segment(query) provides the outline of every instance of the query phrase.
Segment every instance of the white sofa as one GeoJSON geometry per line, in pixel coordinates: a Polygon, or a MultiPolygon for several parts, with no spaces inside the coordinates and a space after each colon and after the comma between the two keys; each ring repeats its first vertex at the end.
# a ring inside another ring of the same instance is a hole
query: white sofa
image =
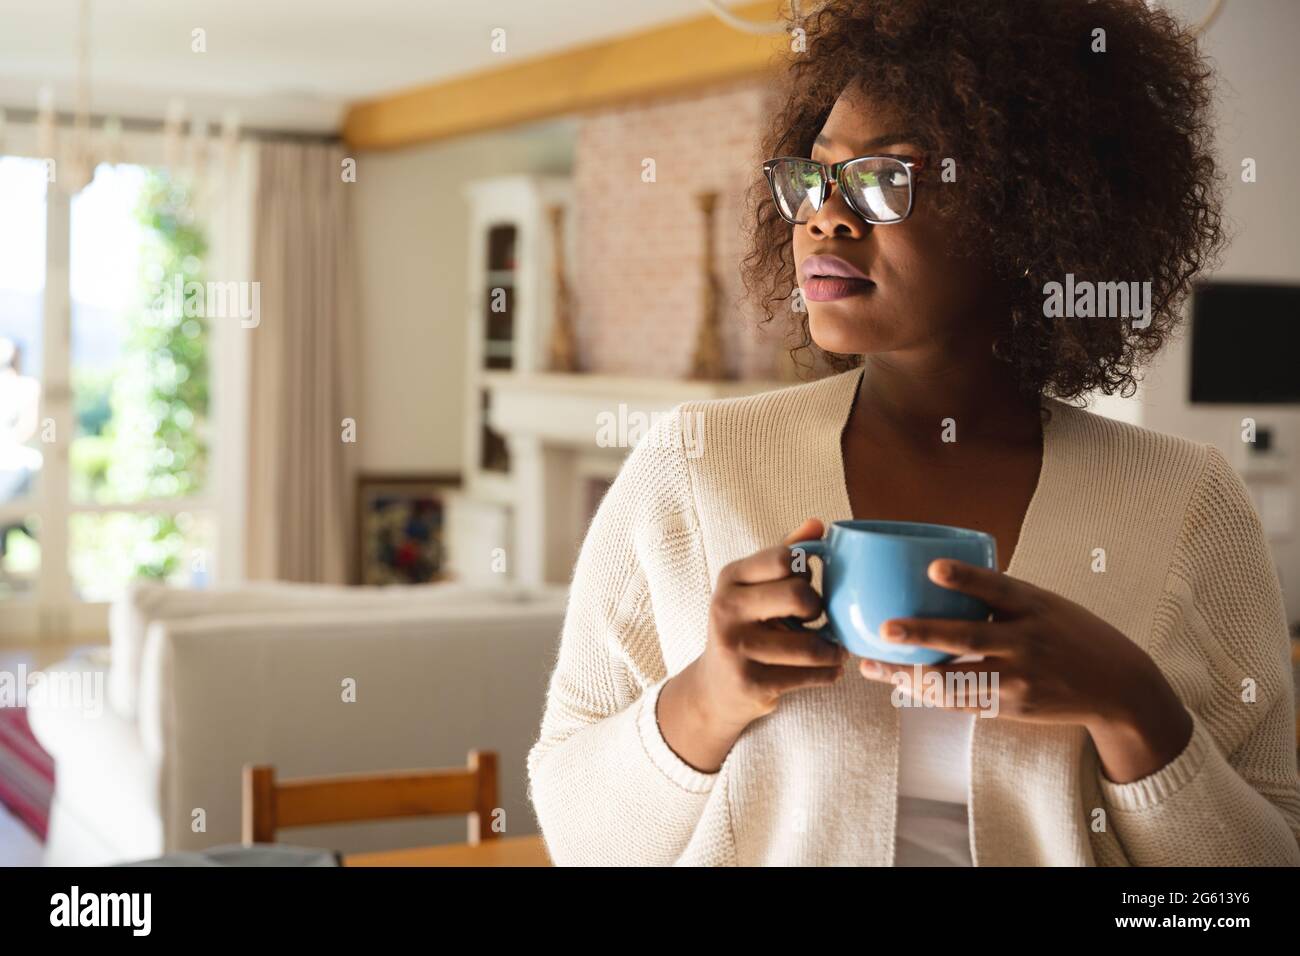
{"type": "MultiPolygon", "coordinates": [[[[45,861],[51,865],[114,863],[240,840],[240,773],[244,763],[272,763],[282,777],[460,765],[471,748],[496,750],[500,756],[500,803],[510,835],[536,832],[526,792],[525,754],[536,737],[565,607],[565,589],[484,588],[453,584],[391,589],[282,584],[192,592],[137,584],[112,610],[106,705],[71,707],[33,700],[30,714],[33,732],[56,760],[56,785],[45,861]],[[355,682],[355,702],[343,699],[347,681],[355,682]]],[[[464,840],[465,820],[459,819],[397,821],[284,831],[281,842],[350,851],[464,840]]],[[[49,669],[92,675],[105,664],[88,656],[49,669]]]]}

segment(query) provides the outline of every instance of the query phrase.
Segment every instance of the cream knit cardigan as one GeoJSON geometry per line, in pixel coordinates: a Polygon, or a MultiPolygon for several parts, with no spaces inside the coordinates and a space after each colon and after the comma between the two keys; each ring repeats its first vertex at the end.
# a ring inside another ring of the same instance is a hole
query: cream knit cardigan
{"type": "MultiPolygon", "coordinates": [[[[839,442],[862,374],[860,369],[757,396],[682,404],[659,420],[633,449],[593,517],[576,565],[540,735],[528,758],[531,796],[551,855],[557,864],[892,864],[894,857],[899,719],[888,686],[862,679],[852,666],[836,685],[787,694],[776,711],[747,727],[717,774],[700,773],[673,754],[657,727],[659,689],[703,651],[712,586],[723,565],[778,542],[805,518],[852,519],[839,442]]],[[[1083,727],[976,718],[970,750],[971,853],[976,865],[1300,865],[1300,797],[1295,750],[1294,693],[1281,591],[1259,521],[1239,477],[1213,447],[1145,430],[1049,400],[1042,468],[1008,573],[1054,591],[1090,609],[1144,648],[1159,665],[1194,719],[1192,740],[1173,762],[1144,779],[1120,785],[1103,778],[1094,746],[1083,727]],[[1093,572],[1096,548],[1105,549],[1105,572],[1093,572]]]]}

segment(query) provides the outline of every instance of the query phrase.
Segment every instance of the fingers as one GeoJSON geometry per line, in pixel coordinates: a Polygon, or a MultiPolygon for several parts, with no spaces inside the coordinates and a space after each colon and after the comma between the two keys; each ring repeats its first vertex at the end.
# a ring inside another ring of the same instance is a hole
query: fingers
{"type": "Polygon", "coordinates": [[[805,621],[818,617],[822,609],[822,600],[807,579],[800,575],[756,584],[728,588],[719,592],[715,597],[713,610],[721,620],[742,626],[751,622],[766,621],[784,617],[795,617],[805,621]]]}
{"type": "Polygon", "coordinates": [[[776,580],[795,574],[807,577],[809,572],[805,568],[797,572],[793,568],[793,559],[789,546],[797,541],[819,538],[823,531],[822,523],[817,519],[808,519],[786,536],[782,544],[767,548],[725,566],[719,576],[719,583],[753,584],[776,580]]]}
{"type": "Polygon", "coordinates": [[[802,621],[816,619],[822,613],[822,599],[804,576],[789,576],[779,579],[741,586],[731,585],[718,591],[711,606],[713,626],[720,642],[730,651],[763,664],[802,667],[840,665],[848,655],[841,647],[821,637],[816,631],[782,626],[783,619],[792,618],[802,621]]]}
{"type": "Polygon", "coordinates": [[[997,621],[976,621],[930,618],[900,618],[887,621],[882,625],[880,635],[884,642],[906,646],[914,645],[964,656],[970,654],[1008,656],[1018,653],[1026,640],[1020,628],[1011,622],[997,621]]]}
{"type": "Polygon", "coordinates": [[[746,677],[754,688],[770,694],[782,695],[791,691],[806,687],[825,686],[835,683],[843,674],[843,666],[803,667],[774,666],[754,661],[749,661],[746,668],[746,677]]]}
{"type": "Polygon", "coordinates": [[[820,538],[824,533],[824,524],[817,518],[808,518],[783,539],[783,544],[789,545],[802,540],[820,538]]]}
{"type": "Polygon", "coordinates": [[[990,675],[999,671],[999,664],[994,661],[952,662],[941,664],[925,665],[909,663],[893,663],[866,658],[859,660],[859,669],[867,679],[891,682],[896,675],[903,675],[923,682],[935,674],[934,679],[944,683],[951,674],[964,678],[969,676],[990,675]]]}
{"type": "Polygon", "coordinates": [[[997,687],[992,676],[997,670],[997,664],[990,662],[969,662],[934,665],[896,664],[864,659],[859,662],[859,671],[866,679],[896,686],[912,699],[919,697],[925,705],[958,711],[977,711],[987,707],[987,700],[981,698],[982,688],[997,687]],[[944,688],[943,692],[937,695],[931,691],[932,687],[944,688]]]}
{"type": "Polygon", "coordinates": [[[796,574],[807,574],[794,571],[792,553],[786,545],[779,545],[764,549],[726,566],[720,575],[720,584],[727,583],[741,585],[751,585],[774,581],[796,574]]]}
{"type": "Polygon", "coordinates": [[[1013,615],[1024,614],[1042,591],[1028,583],[1009,576],[1004,573],[953,559],[939,559],[930,563],[928,573],[930,580],[941,586],[967,594],[983,601],[992,608],[1013,615]]]}
{"type": "Polygon", "coordinates": [[[814,631],[795,632],[772,626],[753,626],[741,630],[732,637],[732,647],[737,652],[755,663],[803,668],[802,669],[842,665],[849,653],[839,645],[820,636],[814,631]]]}

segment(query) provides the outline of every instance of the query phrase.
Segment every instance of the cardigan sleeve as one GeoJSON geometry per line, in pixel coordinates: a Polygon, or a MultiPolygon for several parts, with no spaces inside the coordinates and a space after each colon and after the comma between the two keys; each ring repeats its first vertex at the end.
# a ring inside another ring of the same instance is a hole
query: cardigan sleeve
{"type": "Polygon", "coordinates": [[[1101,775],[1101,790],[1111,809],[1114,829],[1134,865],[1300,865],[1300,784],[1297,780],[1294,689],[1285,614],[1278,580],[1263,530],[1241,479],[1217,450],[1209,446],[1203,474],[1191,499],[1152,641],[1186,648],[1175,660],[1191,663],[1167,673],[1192,716],[1194,731],[1183,752],[1163,768],[1138,781],[1118,785],[1101,775]],[[1189,675],[1193,670],[1210,674],[1208,684],[1197,688],[1189,675]]]}
{"type": "Polygon", "coordinates": [[[646,530],[689,503],[689,485],[678,442],[676,413],[656,424],[634,448],[594,514],[573,572],[556,667],[551,675],[540,736],[528,755],[530,794],[553,861],[560,865],[663,865],[675,863],[686,848],[700,820],[717,775],[699,772],[677,757],[662,738],[656,716],[657,696],[667,681],[643,562],[656,537],[646,530]]]}

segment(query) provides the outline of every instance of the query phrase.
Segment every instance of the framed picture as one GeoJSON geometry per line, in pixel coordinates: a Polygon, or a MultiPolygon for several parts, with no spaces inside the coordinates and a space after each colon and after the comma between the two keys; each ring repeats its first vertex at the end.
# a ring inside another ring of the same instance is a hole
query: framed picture
{"type": "Polygon", "coordinates": [[[446,578],[445,510],[444,501],[445,492],[460,487],[461,481],[459,474],[363,474],[357,477],[356,495],[357,563],[354,580],[361,585],[389,585],[429,583],[446,578]]]}

